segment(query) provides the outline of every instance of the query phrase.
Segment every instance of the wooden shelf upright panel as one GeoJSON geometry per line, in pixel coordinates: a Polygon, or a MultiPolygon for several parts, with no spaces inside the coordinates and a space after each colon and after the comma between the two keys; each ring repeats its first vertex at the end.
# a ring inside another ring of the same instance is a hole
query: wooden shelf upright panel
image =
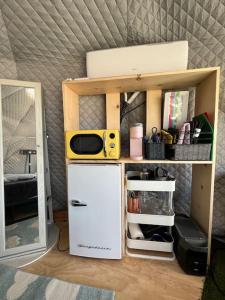
{"type": "Polygon", "coordinates": [[[210,253],[211,241],[212,227],[213,209],[214,187],[215,170],[216,154],[217,132],[218,113],[219,91],[219,83],[220,71],[221,70],[217,69],[205,79],[197,86],[196,91],[195,111],[195,115],[205,112],[207,112],[211,123],[214,129],[214,136],[212,153],[213,155],[212,165],[193,165],[192,170],[192,193],[191,214],[193,217],[208,235],[208,244],[209,248],[208,255],[208,263],[210,260],[210,253]]]}
{"type": "Polygon", "coordinates": [[[63,101],[64,121],[64,131],[73,130],[78,130],[79,128],[79,95],[74,92],[68,85],[64,84],[63,85],[63,101]]]}
{"type": "Polygon", "coordinates": [[[116,92],[112,93],[106,93],[106,119],[107,129],[120,129],[120,93],[116,92]]]}
{"type": "Polygon", "coordinates": [[[198,223],[207,234],[211,235],[211,223],[212,205],[213,201],[211,193],[212,193],[213,189],[212,181],[214,180],[213,173],[213,165],[193,165],[192,170],[192,197],[191,210],[191,214],[198,223]]]}
{"type": "Polygon", "coordinates": [[[147,90],[146,95],[146,135],[149,136],[152,134],[152,129],[153,127],[157,127],[158,130],[161,130],[161,117],[162,101],[161,96],[162,98],[162,91],[160,90],[147,90]]]}

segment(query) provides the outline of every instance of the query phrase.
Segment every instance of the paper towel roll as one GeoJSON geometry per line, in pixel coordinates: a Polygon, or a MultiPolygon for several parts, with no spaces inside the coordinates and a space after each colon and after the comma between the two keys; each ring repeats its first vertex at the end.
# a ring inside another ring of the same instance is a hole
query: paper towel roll
{"type": "Polygon", "coordinates": [[[144,236],[140,228],[139,224],[133,223],[129,223],[128,225],[130,234],[132,239],[144,239],[144,236]]]}

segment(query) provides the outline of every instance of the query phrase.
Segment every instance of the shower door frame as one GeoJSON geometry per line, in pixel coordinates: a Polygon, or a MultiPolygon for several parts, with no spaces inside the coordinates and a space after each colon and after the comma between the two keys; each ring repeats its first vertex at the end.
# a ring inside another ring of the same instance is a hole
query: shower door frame
{"type": "Polygon", "coordinates": [[[3,139],[2,116],[2,103],[0,103],[0,260],[4,257],[17,256],[45,250],[47,247],[47,223],[46,200],[45,177],[45,169],[44,146],[44,132],[43,113],[43,109],[41,93],[41,82],[33,82],[14,80],[0,79],[0,100],[2,100],[1,94],[3,85],[28,88],[34,88],[35,94],[35,107],[36,129],[36,139],[37,161],[37,171],[38,209],[39,231],[39,242],[7,249],[6,250],[5,235],[5,212],[4,189],[4,173],[3,150],[3,139]]]}

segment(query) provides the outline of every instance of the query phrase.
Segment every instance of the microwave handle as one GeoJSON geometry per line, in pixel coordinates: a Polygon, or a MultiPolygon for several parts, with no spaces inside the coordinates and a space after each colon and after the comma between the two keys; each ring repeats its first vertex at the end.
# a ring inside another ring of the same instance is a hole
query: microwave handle
{"type": "Polygon", "coordinates": [[[107,157],[106,144],[106,131],[104,131],[103,136],[103,148],[104,156],[107,157]]]}

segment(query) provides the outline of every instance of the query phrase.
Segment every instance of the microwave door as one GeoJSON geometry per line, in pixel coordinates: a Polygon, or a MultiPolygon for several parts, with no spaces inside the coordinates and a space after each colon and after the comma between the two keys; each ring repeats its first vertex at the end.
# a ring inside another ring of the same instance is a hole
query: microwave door
{"type": "Polygon", "coordinates": [[[105,149],[105,145],[106,135],[102,138],[97,134],[93,133],[80,133],[82,134],[77,134],[72,137],[70,143],[71,150],[77,155],[83,156],[88,155],[93,156],[93,157],[98,154],[105,149]]]}

